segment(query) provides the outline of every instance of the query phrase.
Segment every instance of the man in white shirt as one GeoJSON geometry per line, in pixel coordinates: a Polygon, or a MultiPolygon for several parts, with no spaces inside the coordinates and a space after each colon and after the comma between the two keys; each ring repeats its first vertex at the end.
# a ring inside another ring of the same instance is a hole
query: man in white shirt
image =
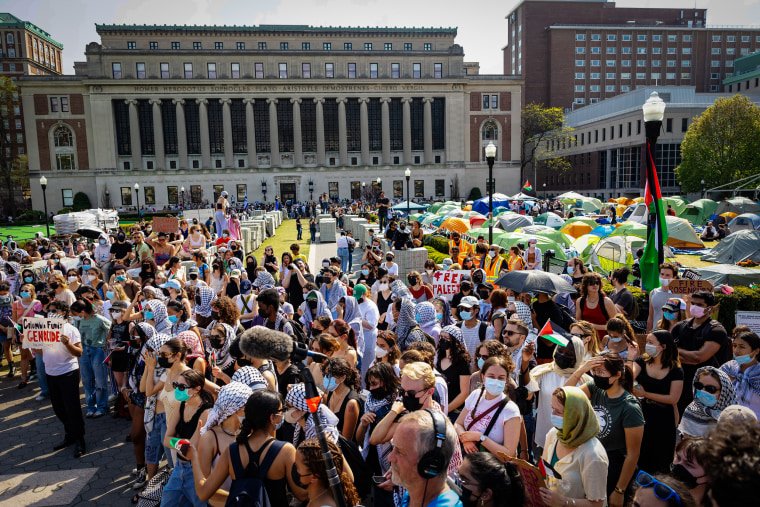
{"type": "Polygon", "coordinates": [[[347,236],[345,231],[341,231],[341,233],[336,242],[337,250],[337,254],[341,261],[341,271],[344,273],[348,273],[349,265],[349,248],[347,236]]]}
{"type": "Polygon", "coordinates": [[[367,296],[368,288],[363,284],[358,284],[354,287],[353,296],[357,299],[359,311],[362,318],[362,328],[364,339],[364,345],[363,356],[360,379],[364,382],[364,377],[375,355],[375,350],[377,335],[377,327],[379,320],[379,310],[376,304],[367,296]]]}
{"type": "MultiPolygon", "coordinates": [[[[86,450],[84,435],[85,424],[82,414],[79,393],[79,385],[80,381],[78,357],[82,355],[81,337],[79,331],[73,326],[67,322],[63,326],[63,331],[60,337],[60,343],[50,345],[42,350],[36,350],[35,353],[41,353],[45,368],[51,404],[54,412],[64,426],[65,433],[64,440],[52,448],[56,451],[75,444],[74,457],[78,458],[85,454],[86,450]]],[[[48,318],[67,320],[69,312],[68,304],[60,301],[53,301],[48,306],[48,318]]]]}

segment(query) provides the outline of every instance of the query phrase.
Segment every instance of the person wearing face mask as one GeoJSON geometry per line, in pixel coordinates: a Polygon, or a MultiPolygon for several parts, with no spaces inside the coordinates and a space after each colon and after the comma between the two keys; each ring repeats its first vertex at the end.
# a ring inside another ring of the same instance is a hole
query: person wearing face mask
{"type": "MultiPolygon", "coordinates": [[[[696,371],[700,368],[706,366],[718,367],[732,358],[731,345],[727,332],[721,323],[711,318],[711,314],[716,302],[714,294],[709,291],[698,291],[691,295],[689,310],[692,317],[675,325],[671,332],[678,346],[680,359],[684,370],[684,383],[687,387],[692,383],[696,371]]],[[[678,404],[679,412],[683,415],[684,411],[692,399],[692,389],[684,389],[678,404]]]]}
{"type": "Polygon", "coordinates": [[[110,279],[110,277],[114,271],[114,266],[118,264],[125,266],[129,265],[130,262],[129,257],[132,250],[132,244],[127,240],[126,235],[123,230],[117,230],[116,241],[110,245],[109,250],[110,256],[109,261],[104,269],[110,279]]]}
{"type": "Polygon", "coordinates": [[[328,308],[335,308],[341,298],[346,296],[347,292],[345,286],[338,280],[340,273],[338,269],[332,266],[327,269],[323,275],[323,283],[321,286],[319,291],[328,308]]]}
{"type": "Polygon", "coordinates": [[[459,470],[459,479],[458,484],[461,490],[460,496],[463,507],[484,507],[513,506],[524,505],[525,497],[522,480],[518,470],[512,463],[503,463],[495,456],[488,452],[475,452],[465,456],[462,465],[459,470]]]}
{"type": "MultiPolygon", "coordinates": [[[[197,445],[199,438],[199,421],[207,419],[214,402],[210,394],[203,390],[204,382],[203,376],[196,371],[188,369],[182,372],[172,383],[174,397],[179,403],[176,409],[167,411],[167,429],[163,443],[165,447],[171,447],[170,439],[177,438],[186,439],[197,445]]],[[[196,493],[193,475],[192,465],[183,454],[177,453],[178,459],[168,481],[163,488],[161,506],[187,505],[198,506],[203,505],[196,493]]]]}
{"type": "Polygon", "coordinates": [[[592,380],[581,386],[582,390],[590,400],[599,419],[600,428],[597,436],[606,450],[609,461],[607,480],[607,493],[610,507],[622,507],[631,493],[630,488],[639,457],[644,428],[644,419],[641,407],[638,401],[631,393],[633,386],[633,373],[622,358],[613,353],[589,359],[569,377],[564,386],[575,386],[584,374],[591,372],[592,380]]]}
{"type": "Polygon", "coordinates": [[[0,344],[2,344],[3,356],[8,364],[9,372],[5,378],[12,379],[15,374],[14,369],[13,356],[11,350],[11,345],[15,335],[12,322],[12,309],[13,297],[10,292],[10,285],[4,281],[0,281],[0,344]]]}
{"type": "Polygon", "coordinates": [[[551,401],[552,411],[552,427],[547,435],[542,460],[547,472],[547,487],[541,488],[540,494],[545,506],[575,505],[585,507],[600,507],[606,503],[606,480],[608,469],[608,459],[604,448],[596,437],[600,429],[598,420],[589,401],[581,389],[574,387],[561,387],[553,392],[551,401]]]}
{"type": "Polygon", "coordinates": [[[299,308],[299,313],[301,314],[300,321],[303,324],[304,328],[310,331],[312,322],[322,316],[326,316],[332,319],[331,311],[325,302],[320,292],[316,290],[312,290],[307,293],[304,303],[299,308]]]}
{"type": "Polygon", "coordinates": [[[659,329],[670,331],[675,327],[675,325],[684,320],[686,316],[686,304],[682,299],[676,298],[669,298],[662,308],[662,318],[656,323],[656,328],[659,329]]]}
{"type": "MultiPolygon", "coordinates": [[[[23,319],[27,317],[34,317],[43,311],[43,304],[36,297],[36,293],[33,285],[27,283],[20,285],[19,298],[11,304],[11,317],[13,322],[23,326],[23,319]]],[[[22,334],[16,330],[10,325],[6,327],[11,329],[15,336],[14,341],[19,347],[21,352],[20,356],[21,368],[21,381],[17,387],[21,389],[27,386],[30,380],[30,365],[31,361],[35,361],[31,349],[22,348],[22,334]]],[[[48,396],[48,391],[43,370],[39,374],[39,380],[41,392],[36,401],[40,401],[48,396]]]]}
{"type": "Polygon", "coordinates": [[[733,351],[734,359],[723,364],[720,369],[726,373],[732,381],[736,394],[737,403],[752,410],[759,419],[760,417],[760,365],[758,361],[760,354],[760,338],[757,333],[749,332],[743,332],[735,335],[733,342],[733,351]]]}
{"type": "Polygon", "coordinates": [[[523,260],[525,264],[525,269],[530,270],[542,270],[542,254],[541,250],[537,245],[537,240],[531,237],[528,241],[528,248],[523,253],[523,260]]]}
{"type": "Polygon", "coordinates": [[[208,335],[206,345],[206,349],[209,355],[209,361],[213,378],[214,378],[219,386],[224,385],[230,381],[235,368],[235,359],[230,353],[230,347],[235,337],[235,331],[233,327],[224,323],[218,323],[212,327],[208,335]]]}
{"type": "Polygon", "coordinates": [[[689,404],[684,412],[678,427],[679,438],[686,437],[706,437],[716,427],[718,419],[723,409],[735,403],[736,396],[733,384],[727,373],[711,366],[706,366],[697,370],[692,384],[693,394],[693,401],[689,404]]]}
{"type": "Polygon", "coordinates": [[[660,265],[659,276],[660,287],[651,290],[649,296],[649,309],[647,323],[647,331],[651,331],[656,323],[662,318],[663,307],[670,298],[675,297],[668,287],[670,280],[678,279],[678,269],[674,264],[666,262],[660,265]]]}
{"type": "Polygon", "coordinates": [[[361,389],[358,371],[347,363],[346,359],[334,357],[322,364],[323,381],[322,386],[326,394],[324,402],[327,406],[338,418],[337,429],[346,439],[353,439],[356,428],[363,408],[359,394],[361,389]]]}
{"type": "Polygon", "coordinates": [[[500,254],[500,247],[497,245],[491,245],[486,256],[483,261],[483,269],[487,277],[498,278],[499,274],[506,268],[506,264],[504,263],[504,259],[500,254]]]}
{"type": "Polygon", "coordinates": [[[639,355],[638,344],[634,341],[635,333],[630,323],[621,313],[607,321],[606,328],[607,334],[602,338],[601,343],[604,348],[602,353],[616,353],[626,361],[631,362],[635,360],[639,355]]]}
{"type": "Polygon", "coordinates": [[[389,277],[385,268],[378,268],[378,279],[372,288],[372,298],[378,309],[379,317],[378,330],[388,330],[388,325],[387,314],[393,301],[393,294],[390,287],[390,282],[394,280],[394,277],[389,277]]]}
{"type": "Polygon", "coordinates": [[[398,276],[399,272],[399,266],[394,262],[395,254],[391,251],[387,251],[385,257],[385,261],[381,266],[387,271],[388,275],[394,276],[398,276]]]}
{"type": "Polygon", "coordinates": [[[83,353],[80,360],[80,365],[82,372],[82,382],[84,386],[87,409],[86,417],[91,418],[103,417],[108,411],[108,371],[104,363],[105,357],[104,349],[111,322],[107,319],[96,313],[92,304],[85,300],[78,300],[71,307],[71,312],[75,320],[74,324],[81,335],[83,346],[83,353]]]}
{"type": "Polygon", "coordinates": [[[666,473],[672,460],[676,441],[676,430],[678,417],[677,404],[683,389],[683,373],[678,356],[678,350],[669,331],[659,330],[647,335],[644,356],[637,358],[633,366],[635,382],[632,394],[640,399],[645,422],[641,451],[638,463],[639,468],[651,473],[666,473]]]}
{"type": "Polygon", "coordinates": [[[479,344],[483,342],[486,338],[488,323],[479,321],[479,310],[480,302],[475,296],[466,296],[462,298],[457,306],[458,313],[461,320],[458,325],[462,332],[463,340],[469,354],[474,357],[479,344]]]}
{"type": "Polygon", "coordinates": [[[396,343],[396,335],[391,331],[380,331],[378,334],[374,354],[375,359],[373,364],[385,363],[390,365],[393,369],[396,375],[400,376],[399,360],[401,355],[401,352],[396,343]]]}
{"type": "Polygon", "coordinates": [[[94,265],[105,272],[111,257],[111,243],[107,234],[103,233],[99,236],[97,244],[93,251],[93,257],[94,265]]]}
{"type": "MultiPolygon", "coordinates": [[[[545,436],[552,427],[550,415],[552,410],[551,403],[552,394],[556,388],[563,386],[583,362],[585,350],[582,340],[578,337],[572,336],[566,347],[555,347],[552,362],[541,364],[530,370],[530,381],[526,387],[530,393],[538,393],[538,401],[535,416],[535,426],[534,449],[538,452],[534,453],[539,456],[543,448],[545,436]]],[[[589,380],[591,378],[587,375],[576,381],[573,385],[578,385],[589,380]]]]}
{"type": "Polygon", "coordinates": [[[703,505],[702,500],[705,498],[710,481],[710,478],[707,473],[703,450],[707,444],[707,439],[702,437],[686,437],[679,441],[675,448],[675,454],[673,458],[673,462],[670,467],[670,475],[677,480],[681,482],[686,486],[697,505],[703,505]]]}
{"type": "Polygon", "coordinates": [[[416,303],[417,303],[433,300],[433,292],[430,286],[424,285],[422,282],[422,277],[418,271],[410,271],[407,276],[408,287],[416,303]]]}
{"type": "Polygon", "coordinates": [[[124,319],[125,311],[129,305],[124,301],[116,301],[110,305],[109,312],[111,323],[106,342],[108,346],[111,370],[113,373],[116,383],[116,387],[119,391],[125,384],[126,380],[126,373],[129,368],[129,354],[128,349],[130,341],[130,322],[124,319]]]}

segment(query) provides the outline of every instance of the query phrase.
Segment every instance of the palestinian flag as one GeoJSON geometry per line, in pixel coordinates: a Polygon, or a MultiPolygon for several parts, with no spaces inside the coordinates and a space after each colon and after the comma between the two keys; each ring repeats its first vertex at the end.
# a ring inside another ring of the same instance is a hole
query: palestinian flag
{"type": "Polygon", "coordinates": [[[570,341],[571,335],[565,330],[555,323],[550,320],[548,320],[541,329],[539,333],[539,336],[544,339],[559,346],[565,347],[570,341]]]}
{"type": "Polygon", "coordinates": [[[522,189],[525,192],[532,192],[533,188],[529,180],[526,180],[522,189]]]}
{"type": "Polygon", "coordinates": [[[647,140],[645,203],[648,209],[647,236],[647,241],[640,264],[642,286],[645,290],[650,291],[660,286],[659,279],[659,267],[664,261],[664,246],[668,238],[668,233],[665,208],[662,199],[660,186],[651,145],[647,140]]]}

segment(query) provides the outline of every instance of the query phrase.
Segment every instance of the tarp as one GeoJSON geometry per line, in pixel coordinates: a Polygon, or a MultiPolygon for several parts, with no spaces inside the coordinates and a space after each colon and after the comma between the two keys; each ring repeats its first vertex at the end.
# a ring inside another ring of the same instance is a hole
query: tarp
{"type": "MultiPolygon", "coordinates": [[[[486,216],[490,211],[488,206],[489,200],[488,195],[486,197],[479,199],[474,202],[472,206],[472,210],[476,211],[486,216]]],[[[504,194],[498,193],[494,193],[492,197],[493,199],[493,208],[500,207],[509,207],[510,197],[504,194]]]]}
{"type": "Polygon", "coordinates": [[[760,231],[741,230],[732,233],[727,236],[714,247],[711,252],[701,257],[701,260],[723,264],[735,264],[741,261],[749,259],[755,262],[760,262],[760,231]]]}
{"type": "Polygon", "coordinates": [[[595,235],[601,237],[606,237],[612,234],[616,229],[614,225],[599,225],[588,234],[595,235]]]}
{"type": "Polygon", "coordinates": [[[704,225],[710,216],[714,214],[718,206],[717,202],[710,199],[698,199],[692,203],[688,204],[678,216],[685,219],[693,224],[704,225]]]}
{"type": "Polygon", "coordinates": [[[728,227],[731,232],[735,232],[739,230],[760,230],[760,215],[751,213],[745,213],[735,217],[729,222],[728,227]]]}
{"type": "Polygon", "coordinates": [[[754,283],[760,283],[760,270],[742,267],[730,264],[719,264],[717,265],[701,268],[696,268],[696,270],[705,280],[710,281],[713,285],[726,284],[733,286],[748,286],[754,283]]]}
{"type": "Polygon", "coordinates": [[[760,213],[760,204],[757,203],[745,197],[734,197],[720,202],[718,206],[717,213],[720,214],[724,212],[730,211],[738,213],[760,213]]]}
{"type": "Polygon", "coordinates": [[[533,225],[533,217],[522,215],[511,213],[513,214],[502,214],[496,218],[502,229],[509,232],[515,231],[518,228],[533,225]]]}
{"type": "MultiPolygon", "coordinates": [[[[418,211],[427,209],[429,207],[426,205],[418,204],[413,202],[409,202],[409,206],[408,209],[412,211],[418,211]]],[[[393,210],[398,211],[406,212],[407,208],[407,201],[403,201],[391,207],[393,210]]]]}
{"type": "Polygon", "coordinates": [[[534,224],[541,225],[545,225],[552,228],[556,229],[560,229],[565,223],[565,219],[552,212],[547,212],[541,214],[534,218],[534,224]]]}

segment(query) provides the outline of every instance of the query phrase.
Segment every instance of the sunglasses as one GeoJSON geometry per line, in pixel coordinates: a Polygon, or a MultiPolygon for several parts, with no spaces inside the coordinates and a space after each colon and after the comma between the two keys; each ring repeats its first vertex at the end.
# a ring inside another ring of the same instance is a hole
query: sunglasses
{"type": "Polygon", "coordinates": [[[408,390],[402,391],[402,394],[408,397],[415,397],[420,393],[426,391],[426,389],[416,390],[408,390]]]}
{"type": "Polygon", "coordinates": [[[486,360],[491,356],[489,355],[488,355],[476,354],[476,360],[481,359],[486,360]]]}
{"type": "Polygon", "coordinates": [[[519,331],[515,331],[505,330],[505,334],[508,336],[520,335],[524,334],[519,331]]]}
{"type": "Polygon", "coordinates": [[[600,285],[599,281],[593,280],[592,280],[587,283],[588,286],[596,285],[600,285]]]}
{"type": "Polygon", "coordinates": [[[720,388],[715,386],[710,385],[706,385],[702,383],[697,381],[693,385],[696,390],[702,390],[711,394],[715,394],[719,392],[720,388]]]}
{"type": "Polygon", "coordinates": [[[636,477],[636,482],[638,486],[646,488],[652,488],[655,495],[659,500],[667,502],[672,498],[679,507],[683,504],[678,493],[669,486],[659,481],[646,472],[640,471],[636,477]]]}
{"type": "Polygon", "coordinates": [[[158,356],[164,358],[168,358],[172,356],[174,354],[170,353],[159,353],[158,356]]]}
{"type": "Polygon", "coordinates": [[[173,388],[178,390],[180,391],[184,391],[188,389],[193,388],[192,387],[182,383],[174,382],[173,381],[172,386],[173,388]]]}

